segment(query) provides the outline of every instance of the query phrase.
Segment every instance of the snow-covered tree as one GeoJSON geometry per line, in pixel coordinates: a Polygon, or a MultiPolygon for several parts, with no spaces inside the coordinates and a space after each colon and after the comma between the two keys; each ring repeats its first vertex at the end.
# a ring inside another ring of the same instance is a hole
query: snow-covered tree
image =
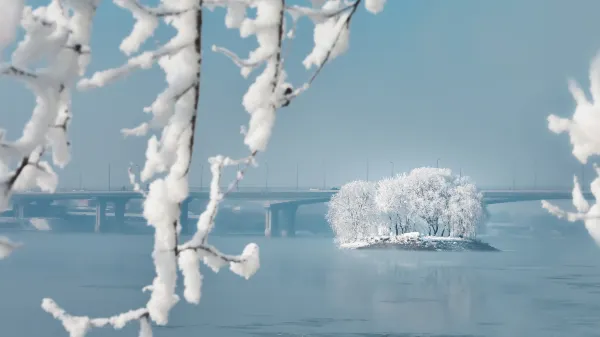
{"type": "Polygon", "coordinates": [[[483,197],[474,184],[466,177],[453,176],[451,170],[425,167],[415,169],[408,173],[385,179],[376,183],[352,182],[343,186],[330,202],[327,217],[339,242],[346,243],[360,240],[366,237],[385,234],[398,235],[411,232],[419,232],[426,235],[470,238],[475,236],[478,227],[484,219],[484,210],[483,197]]]}
{"type": "Polygon", "coordinates": [[[441,234],[443,236],[446,234],[452,237],[460,237],[469,238],[475,236],[478,226],[482,223],[484,216],[483,195],[479,192],[474,184],[470,183],[468,179],[464,177],[455,180],[451,190],[449,199],[443,215],[443,222],[446,226],[441,234]]]}
{"type": "MultiPolygon", "coordinates": [[[[572,153],[582,164],[586,164],[591,157],[600,155],[600,55],[597,55],[591,64],[589,77],[591,99],[590,101],[579,85],[574,81],[569,81],[569,89],[576,103],[575,111],[571,119],[562,118],[552,114],[548,117],[549,129],[553,132],[559,134],[564,132],[569,134],[570,141],[573,146],[572,153]]],[[[574,185],[572,193],[572,202],[576,210],[575,212],[566,211],[544,200],[541,205],[552,214],[571,222],[583,221],[587,230],[599,246],[600,244],[600,169],[594,162],[594,168],[597,176],[590,184],[590,189],[596,201],[592,205],[585,199],[578,179],[574,175],[574,185]]]]}
{"type": "Polygon", "coordinates": [[[336,236],[336,240],[340,243],[344,243],[354,241],[363,238],[380,234],[380,217],[375,204],[376,185],[372,182],[360,181],[353,181],[342,186],[338,192],[332,198],[329,203],[326,217],[332,228],[336,236]]]}
{"type": "MultiPolygon", "coordinates": [[[[89,40],[92,21],[99,0],[51,0],[48,5],[35,8],[24,6],[24,0],[0,0],[0,58],[4,49],[14,41],[19,25],[24,30],[24,36],[13,52],[8,62],[0,61],[0,76],[8,76],[16,79],[25,84],[35,96],[36,104],[30,119],[25,126],[20,137],[13,141],[5,140],[5,130],[0,130],[0,211],[5,209],[13,192],[25,190],[36,187],[49,192],[54,192],[58,182],[57,175],[45,155],[51,154],[52,163],[62,169],[70,160],[67,131],[72,118],[71,101],[71,89],[78,77],[83,74],[90,60],[89,40]]],[[[0,254],[0,258],[7,256],[17,245],[4,245],[5,254],[0,254]]],[[[5,238],[0,238],[3,242],[11,242],[5,238]]],[[[13,111],[5,113],[19,113],[13,111]]],[[[2,109],[6,110],[5,104],[2,109]]]]}
{"type": "MultiPolygon", "coordinates": [[[[49,297],[42,301],[42,308],[60,321],[71,336],[83,337],[91,328],[110,326],[118,329],[133,321],[140,322],[140,336],[151,336],[151,322],[160,325],[168,324],[170,311],[178,302],[177,288],[178,268],[183,276],[183,296],[189,303],[199,303],[201,294],[202,275],[199,270],[201,261],[214,271],[228,265],[233,272],[246,278],[251,277],[259,267],[259,247],[253,243],[248,244],[240,255],[225,255],[207,242],[220,204],[241,179],[249,166],[256,165],[257,154],[266,150],[279,108],[285,107],[308,89],[326,64],[348,49],[350,22],[361,4],[374,14],[382,10],[385,0],[313,1],[313,6],[288,5],[285,0],[161,0],[158,7],[149,7],[136,0],[112,0],[116,5],[130,12],[136,21],[130,34],[121,42],[120,49],[128,58],[125,64],[116,68],[98,72],[78,82],[78,88],[84,90],[104,86],[138,69],[147,69],[157,63],[165,73],[167,86],[144,111],[151,114],[151,120],[133,128],[123,130],[124,135],[143,136],[149,134],[145,164],[139,175],[130,168],[129,177],[135,189],[144,195],[144,216],[155,230],[153,257],[156,275],[151,285],[143,289],[151,293],[148,302],[139,308],[106,318],[97,318],[70,315],[49,297]],[[180,242],[180,220],[181,205],[188,196],[188,179],[194,146],[198,104],[201,96],[200,83],[203,46],[203,19],[207,9],[221,7],[226,10],[225,23],[228,28],[238,29],[242,38],[256,37],[257,47],[244,58],[225,48],[214,45],[210,48],[232,60],[245,79],[254,71],[260,71],[242,99],[242,105],[250,116],[248,126],[241,128],[249,154],[244,158],[235,159],[220,155],[209,158],[212,176],[209,203],[199,218],[194,235],[188,242],[180,242]],[[304,17],[314,21],[314,47],[303,63],[307,70],[315,69],[308,79],[295,86],[286,77],[284,51],[293,41],[297,21],[304,17]],[[172,39],[156,49],[139,52],[145,41],[152,37],[162,20],[176,30],[172,39]],[[242,166],[226,191],[219,188],[223,169],[232,166],[242,166]],[[150,183],[147,192],[139,186],[150,183]],[[247,15],[250,9],[256,9],[255,14],[247,15]]],[[[5,203],[12,190],[26,188],[35,183],[41,188],[52,191],[56,185],[57,179],[49,164],[42,161],[42,154],[49,148],[57,165],[65,165],[67,158],[63,152],[67,145],[65,133],[70,117],[68,89],[87,64],[89,52],[88,43],[91,19],[100,0],[51,0],[49,6],[32,10],[22,5],[22,0],[0,0],[0,47],[12,38],[19,13],[23,13],[22,25],[28,35],[13,54],[11,64],[0,67],[0,74],[15,76],[31,86],[37,97],[38,105],[20,140],[2,145],[1,162],[7,166],[10,158],[22,158],[21,163],[14,171],[7,170],[1,201],[5,203]],[[34,73],[24,66],[40,60],[43,55],[50,66],[34,73]]],[[[10,251],[18,245],[8,240],[0,240],[0,251],[10,251]]]]}
{"type": "Polygon", "coordinates": [[[426,167],[413,169],[409,174],[402,177],[405,181],[406,187],[406,194],[409,201],[410,211],[411,214],[426,221],[429,227],[427,235],[441,235],[446,225],[443,220],[450,199],[454,180],[451,170],[426,167]]]}
{"type": "Polygon", "coordinates": [[[387,178],[377,182],[377,188],[375,196],[375,204],[382,217],[382,223],[386,225],[390,233],[397,235],[406,233],[413,229],[410,219],[411,215],[409,212],[412,210],[410,206],[404,176],[397,176],[392,178],[387,178]]]}
{"type": "Polygon", "coordinates": [[[477,227],[483,219],[483,199],[482,195],[467,177],[458,177],[452,174],[452,170],[425,167],[414,169],[408,174],[400,176],[396,179],[402,180],[408,212],[413,218],[423,219],[428,225],[428,234],[440,236],[456,236],[469,237],[474,236],[477,227]]]}

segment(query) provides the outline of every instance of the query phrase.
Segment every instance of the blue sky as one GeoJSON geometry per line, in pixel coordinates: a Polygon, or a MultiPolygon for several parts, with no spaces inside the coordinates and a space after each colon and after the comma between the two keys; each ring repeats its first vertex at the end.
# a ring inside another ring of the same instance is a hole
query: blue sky
{"type": "MultiPolygon", "coordinates": [[[[532,185],[535,170],[539,185],[571,185],[572,174],[580,172],[580,166],[571,155],[568,137],[547,132],[545,117],[549,114],[570,115],[574,106],[567,90],[567,79],[572,76],[587,87],[587,70],[591,59],[600,48],[600,2],[593,0],[513,0],[491,1],[469,0],[389,0],[384,12],[374,16],[361,9],[353,23],[349,52],[337,59],[325,69],[310,91],[280,112],[268,152],[260,157],[261,167],[251,171],[242,185],[265,185],[265,160],[269,167],[269,184],[295,186],[296,164],[300,167],[300,185],[320,186],[323,181],[323,162],[327,168],[327,185],[338,185],[353,179],[365,178],[368,160],[371,180],[390,174],[392,160],[397,172],[420,166],[434,165],[439,157],[441,166],[463,171],[484,186],[511,185],[514,171],[518,186],[532,185]]],[[[118,133],[121,128],[135,125],[149,117],[141,111],[165,85],[159,70],[155,69],[137,73],[106,88],[75,93],[71,136],[74,159],[60,174],[62,186],[77,186],[80,171],[86,186],[106,187],[108,162],[112,167],[113,184],[126,184],[126,170],[129,162],[142,163],[146,139],[124,138],[118,133]]],[[[241,99],[249,83],[227,59],[209,51],[209,45],[219,44],[245,55],[255,41],[241,39],[237,32],[225,29],[222,10],[205,14],[205,52],[196,150],[191,179],[194,186],[200,185],[200,167],[211,154],[239,156],[247,153],[238,129],[249,119],[241,104],[241,99]]],[[[121,39],[130,32],[132,20],[128,13],[104,0],[96,18],[93,36],[93,57],[90,72],[120,65],[125,59],[117,49],[121,39]]],[[[31,94],[12,80],[0,78],[0,125],[9,131],[9,137],[16,138],[30,114],[33,103],[31,94]]],[[[312,36],[309,22],[303,21],[288,62],[288,71],[294,84],[300,84],[311,75],[301,67],[302,58],[310,51],[312,36]]],[[[170,32],[162,29],[147,47],[166,41],[170,32]]],[[[208,179],[208,171],[204,165],[204,185],[208,179]]]]}

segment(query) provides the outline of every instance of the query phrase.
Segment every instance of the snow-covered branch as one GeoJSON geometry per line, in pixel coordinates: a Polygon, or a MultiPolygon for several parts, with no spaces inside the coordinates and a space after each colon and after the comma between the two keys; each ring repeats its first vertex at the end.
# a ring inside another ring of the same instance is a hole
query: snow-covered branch
{"type": "MultiPolygon", "coordinates": [[[[551,131],[558,134],[565,132],[569,134],[570,140],[573,147],[572,154],[583,164],[587,163],[590,157],[600,155],[600,53],[592,62],[589,73],[591,101],[586,94],[574,80],[569,81],[569,89],[576,104],[575,110],[571,119],[563,118],[551,114],[548,118],[548,126],[551,131]]],[[[595,203],[591,204],[585,198],[579,181],[574,176],[574,187],[572,193],[572,202],[577,212],[570,212],[563,209],[546,201],[542,201],[542,205],[549,213],[572,222],[583,221],[587,230],[596,242],[600,246],[600,170],[595,163],[593,166],[597,176],[590,184],[590,189],[595,199],[595,203]]]]}
{"type": "MultiPolygon", "coordinates": [[[[140,173],[141,182],[150,182],[149,191],[145,195],[143,215],[155,230],[153,257],[156,275],[151,285],[144,288],[152,293],[140,315],[121,314],[129,319],[115,319],[124,324],[133,320],[151,320],[160,326],[168,323],[170,311],[179,300],[177,286],[178,268],[183,278],[183,297],[190,303],[199,303],[201,297],[202,275],[200,271],[200,261],[216,272],[228,264],[231,271],[247,279],[256,273],[260,265],[259,248],[255,243],[248,244],[239,256],[224,254],[208,242],[220,204],[227,195],[244,176],[245,171],[256,163],[257,154],[266,150],[275,121],[277,109],[289,105],[291,99],[308,88],[306,84],[296,90],[287,82],[283,55],[287,14],[295,11],[294,22],[301,16],[307,16],[319,22],[315,29],[315,49],[310,56],[310,63],[318,65],[317,74],[323,66],[346,49],[350,19],[363,0],[357,0],[349,5],[337,0],[326,1],[322,8],[303,11],[298,8],[286,7],[285,0],[163,0],[158,8],[146,7],[136,0],[112,0],[115,4],[131,12],[136,22],[130,34],[121,42],[120,49],[126,55],[136,54],[144,42],[153,35],[161,20],[176,29],[176,34],[163,47],[131,57],[123,66],[95,73],[90,79],[82,79],[77,86],[82,89],[100,87],[137,69],[146,69],[156,63],[164,70],[167,86],[144,111],[152,114],[151,120],[130,129],[122,129],[124,135],[142,136],[155,131],[161,135],[150,134],[146,151],[146,161],[140,173]],[[194,147],[201,73],[204,9],[223,6],[227,11],[224,24],[229,28],[238,28],[242,38],[254,36],[258,45],[245,60],[222,46],[213,48],[231,58],[242,70],[243,77],[248,77],[252,70],[264,65],[262,72],[256,76],[242,100],[243,106],[250,115],[249,126],[243,128],[244,142],[249,147],[249,155],[238,160],[221,155],[209,158],[212,176],[210,187],[210,198],[205,210],[198,219],[195,232],[189,241],[180,243],[180,220],[181,206],[188,197],[188,179],[194,147]],[[221,178],[226,167],[243,165],[225,191],[220,190],[221,178]],[[248,8],[256,8],[256,16],[252,18],[245,16],[248,8]],[[333,29],[333,34],[327,35],[326,29],[333,29]]],[[[64,325],[72,336],[82,337],[90,328],[99,327],[106,320],[68,315],[51,300],[44,300],[43,308],[64,322],[76,321],[87,328],[74,330],[64,325]]],[[[136,190],[141,191],[136,175],[130,170],[130,180],[136,190]]],[[[366,8],[372,10],[374,2],[383,6],[384,0],[366,0],[366,8]]],[[[141,333],[150,333],[150,324],[141,324],[141,333]]],[[[116,328],[123,326],[112,324],[116,328]]]]}
{"type": "Polygon", "coordinates": [[[42,308],[56,319],[62,322],[64,328],[69,333],[71,337],[83,337],[92,328],[101,328],[107,326],[111,326],[116,329],[120,329],[130,322],[135,320],[140,321],[140,337],[148,337],[152,336],[148,319],[148,313],[147,309],[143,308],[128,311],[124,313],[110,317],[104,318],[92,318],[85,316],[73,316],[69,314],[63,309],[56,304],[54,300],[46,298],[42,302],[42,308]]]}
{"type": "Polygon", "coordinates": [[[24,128],[22,136],[14,141],[5,141],[3,131],[0,137],[0,166],[6,169],[0,170],[0,209],[4,209],[8,206],[9,198],[14,191],[37,187],[47,191],[54,191],[57,184],[57,178],[50,164],[41,158],[45,152],[51,152],[53,164],[63,168],[70,160],[67,132],[71,118],[70,99],[70,89],[77,77],[83,73],[89,61],[89,38],[92,20],[99,0],[50,0],[48,5],[35,8],[23,5],[23,1],[16,0],[9,3],[3,2],[0,14],[0,51],[14,40],[19,21],[25,35],[13,52],[8,63],[0,65],[0,75],[11,76],[23,81],[36,96],[36,105],[30,119],[24,128]],[[45,68],[32,68],[41,61],[45,61],[45,68]]]}

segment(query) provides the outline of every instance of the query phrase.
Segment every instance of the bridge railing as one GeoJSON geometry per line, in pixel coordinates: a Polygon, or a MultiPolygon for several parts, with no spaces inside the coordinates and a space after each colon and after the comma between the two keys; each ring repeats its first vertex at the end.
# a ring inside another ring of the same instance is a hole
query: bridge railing
{"type": "MultiPolygon", "coordinates": [[[[317,187],[298,187],[300,188],[285,186],[275,186],[266,188],[263,186],[241,186],[238,188],[233,190],[233,192],[237,191],[244,192],[290,192],[297,191],[301,192],[314,191],[329,191],[338,187],[332,187],[324,189],[317,187]]],[[[105,192],[109,191],[114,192],[125,191],[132,192],[133,188],[129,186],[120,186],[122,187],[100,188],[102,187],[94,188],[74,188],[62,187],[57,189],[56,192],[105,192]]],[[[208,192],[210,187],[206,186],[207,187],[190,187],[189,192],[208,192]]],[[[228,186],[224,185],[220,187],[224,191],[228,186]]],[[[40,192],[35,189],[30,192],[40,192]]]]}

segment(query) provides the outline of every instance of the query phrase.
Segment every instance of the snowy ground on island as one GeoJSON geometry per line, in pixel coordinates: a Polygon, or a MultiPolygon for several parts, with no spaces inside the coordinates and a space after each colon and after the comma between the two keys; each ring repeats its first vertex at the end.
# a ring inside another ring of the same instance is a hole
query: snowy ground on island
{"type": "Polygon", "coordinates": [[[452,237],[425,236],[418,232],[413,232],[394,236],[374,236],[351,242],[340,243],[340,248],[349,249],[389,248],[407,250],[444,251],[499,251],[498,249],[486,243],[476,239],[452,237]]]}

